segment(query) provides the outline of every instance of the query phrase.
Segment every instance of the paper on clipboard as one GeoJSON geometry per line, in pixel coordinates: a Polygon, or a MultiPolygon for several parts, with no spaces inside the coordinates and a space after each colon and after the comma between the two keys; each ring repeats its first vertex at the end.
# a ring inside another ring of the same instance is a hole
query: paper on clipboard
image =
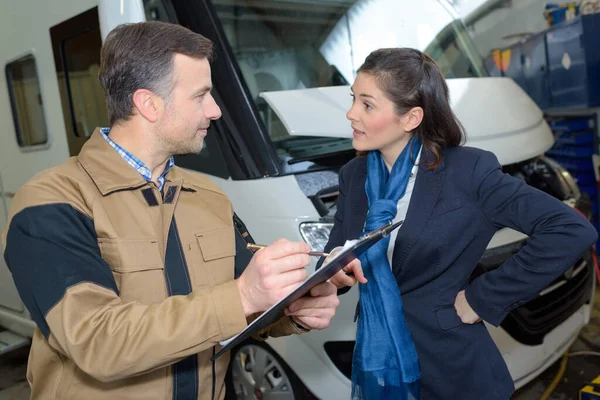
{"type": "Polygon", "coordinates": [[[243,330],[238,334],[229,339],[220,342],[222,348],[211,358],[214,360],[247,338],[259,331],[275,323],[284,315],[284,311],[291,303],[304,296],[315,286],[328,280],[346,265],[356,258],[381,239],[400,226],[404,222],[402,221],[392,224],[388,224],[363,236],[359,239],[347,241],[339,252],[334,255],[318,269],[314,272],[301,284],[291,293],[276,303],[254,320],[243,330]]]}

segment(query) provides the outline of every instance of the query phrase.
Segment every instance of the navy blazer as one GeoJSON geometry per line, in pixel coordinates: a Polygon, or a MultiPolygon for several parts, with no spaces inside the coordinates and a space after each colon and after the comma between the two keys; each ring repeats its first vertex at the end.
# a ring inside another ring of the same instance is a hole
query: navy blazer
{"type": "MultiPolygon", "coordinates": [[[[442,163],[436,170],[427,170],[424,164],[433,161],[433,155],[424,149],[404,224],[399,228],[392,260],[392,269],[402,296],[405,317],[417,349],[421,372],[421,398],[429,400],[509,399],[514,390],[514,384],[501,355],[483,323],[463,324],[455,311],[454,302],[458,292],[464,289],[469,304],[486,321],[497,326],[513,308],[534,297],[566,270],[597,240],[597,232],[586,219],[562,202],[501,171],[501,167],[493,153],[469,147],[457,147],[444,150],[442,163]],[[530,236],[528,243],[497,269],[484,274],[469,284],[469,278],[495,232],[502,227],[509,227],[530,236]]],[[[342,168],[339,177],[339,194],[335,221],[325,252],[361,235],[366,217],[367,201],[365,190],[366,157],[356,157],[342,168]]]]}

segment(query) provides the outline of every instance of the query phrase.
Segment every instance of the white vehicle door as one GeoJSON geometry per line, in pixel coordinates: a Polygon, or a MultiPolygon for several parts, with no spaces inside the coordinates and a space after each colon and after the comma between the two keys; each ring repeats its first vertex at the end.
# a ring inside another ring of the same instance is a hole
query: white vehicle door
{"type": "MultiPolygon", "coordinates": [[[[10,273],[6,265],[3,256],[0,260],[0,307],[4,307],[16,312],[21,313],[25,310],[20,299],[10,273]]],[[[5,193],[2,182],[2,176],[0,172],[0,230],[5,228],[7,221],[9,200],[12,196],[12,193],[5,193]]]]}
{"type": "MultiPolygon", "coordinates": [[[[41,60],[37,56],[34,46],[26,46],[24,42],[21,47],[13,49],[2,47],[1,53],[6,73],[3,88],[6,95],[0,97],[0,120],[5,121],[0,138],[0,176],[1,182],[0,229],[5,229],[12,199],[18,188],[39,171],[54,164],[61,153],[66,157],[66,152],[57,152],[53,148],[46,117],[45,98],[41,84],[39,64],[41,60]]],[[[0,307],[22,314],[24,310],[3,257],[0,263],[0,307]]]]}
{"type": "MultiPolygon", "coordinates": [[[[4,31],[18,34],[0,37],[0,59],[5,71],[4,78],[0,78],[0,119],[3,123],[0,129],[0,230],[5,230],[12,200],[17,190],[38,172],[64,162],[71,155],[76,154],[102,116],[106,119],[103,103],[97,104],[88,100],[89,93],[95,95],[99,85],[97,81],[97,61],[88,61],[79,49],[81,42],[92,42],[100,48],[100,41],[97,0],[65,0],[58,2],[38,4],[35,0],[22,0],[11,3],[7,12],[0,16],[0,23],[4,31]],[[78,118],[80,109],[93,110],[85,114],[88,119],[78,118]],[[80,34],[72,32],[77,23],[80,34]]],[[[33,325],[16,289],[4,259],[0,256],[0,326],[24,335],[31,335],[33,325]]]]}

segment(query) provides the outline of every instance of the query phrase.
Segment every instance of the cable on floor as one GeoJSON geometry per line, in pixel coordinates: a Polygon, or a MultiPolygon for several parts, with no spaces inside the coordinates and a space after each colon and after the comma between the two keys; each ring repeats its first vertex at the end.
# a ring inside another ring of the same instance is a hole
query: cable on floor
{"type": "Polygon", "coordinates": [[[569,357],[580,356],[600,356],[600,352],[590,351],[580,351],[571,353],[570,354],[568,350],[563,353],[561,364],[558,372],[553,380],[549,386],[539,399],[542,400],[548,400],[553,391],[555,390],[558,384],[562,379],[566,370],[567,363],[569,357]]]}
{"type": "Polygon", "coordinates": [[[569,354],[569,357],[576,356],[586,355],[589,356],[600,356],[600,352],[590,351],[577,351],[579,352],[574,352],[569,354]]]}
{"type": "Polygon", "coordinates": [[[555,389],[565,373],[569,354],[568,350],[563,353],[561,364],[558,372],[548,388],[545,391],[540,398],[540,400],[548,400],[550,396],[555,389]]]}

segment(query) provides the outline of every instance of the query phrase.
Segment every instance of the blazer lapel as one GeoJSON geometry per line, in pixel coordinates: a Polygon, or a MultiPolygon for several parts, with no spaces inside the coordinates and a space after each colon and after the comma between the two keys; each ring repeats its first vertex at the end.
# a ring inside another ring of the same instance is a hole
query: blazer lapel
{"type": "Polygon", "coordinates": [[[445,174],[443,160],[441,165],[434,170],[427,170],[425,164],[434,161],[434,155],[424,148],[422,154],[420,161],[421,165],[417,175],[414,189],[412,193],[405,221],[401,227],[399,228],[392,260],[392,270],[395,277],[399,273],[403,264],[426,224],[436,203],[441,190],[445,174]]]}
{"type": "Polygon", "coordinates": [[[367,173],[366,166],[366,157],[363,157],[355,172],[351,177],[351,181],[349,187],[349,194],[351,197],[351,212],[350,216],[351,220],[346,226],[346,237],[350,239],[357,239],[362,232],[365,223],[368,210],[368,202],[365,190],[366,174],[367,173]]]}

